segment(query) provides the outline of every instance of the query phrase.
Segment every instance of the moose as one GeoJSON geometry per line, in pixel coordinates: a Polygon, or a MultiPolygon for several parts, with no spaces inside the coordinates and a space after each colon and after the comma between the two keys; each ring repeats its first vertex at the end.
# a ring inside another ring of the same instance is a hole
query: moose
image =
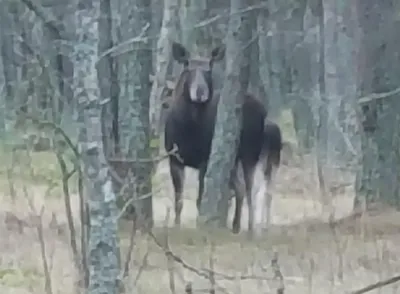
{"type": "MultiPolygon", "coordinates": [[[[199,210],[204,188],[204,180],[208,162],[210,156],[219,99],[219,95],[215,95],[212,74],[213,64],[222,61],[225,56],[225,47],[222,45],[213,49],[209,58],[191,58],[189,52],[182,44],[176,42],[172,43],[172,58],[184,66],[175,84],[169,104],[167,111],[164,130],[164,140],[165,150],[169,152],[177,147],[177,154],[169,154],[169,161],[170,174],[174,190],[175,201],[175,225],[179,226],[181,222],[181,213],[183,206],[182,197],[186,166],[198,170],[199,189],[196,203],[199,210]]],[[[266,186],[272,181],[273,175],[279,166],[282,143],[281,131],[278,125],[266,119],[267,111],[262,102],[250,94],[246,94],[242,108],[242,119],[239,143],[234,168],[230,176],[229,186],[234,193],[236,201],[232,230],[235,234],[240,231],[241,216],[244,194],[249,208],[249,232],[253,232],[254,218],[252,195],[253,180],[256,173],[266,185],[258,189],[259,193],[265,194],[266,186]],[[241,192],[238,171],[239,164],[242,165],[245,193],[241,192]]],[[[267,222],[269,222],[269,215],[272,196],[267,192],[266,206],[267,210],[267,222]]]]}

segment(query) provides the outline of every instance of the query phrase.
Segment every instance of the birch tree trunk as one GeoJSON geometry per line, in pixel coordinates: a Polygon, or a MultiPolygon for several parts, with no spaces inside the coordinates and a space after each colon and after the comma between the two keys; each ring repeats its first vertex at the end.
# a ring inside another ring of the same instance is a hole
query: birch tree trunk
{"type": "Polygon", "coordinates": [[[215,132],[212,144],[211,153],[205,178],[205,188],[199,211],[199,224],[209,224],[212,226],[226,226],[228,210],[229,189],[228,185],[231,172],[233,167],[239,141],[243,99],[249,83],[249,42],[251,38],[250,21],[251,14],[247,13],[243,14],[238,12],[246,7],[247,3],[243,0],[231,0],[229,27],[227,38],[227,50],[226,55],[227,61],[225,82],[222,91],[217,113],[215,132]]]}
{"type": "Polygon", "coordinates": [[[81,0],[77,13],[77,42],[74,55],[75,68],[74,77],[74,90],[75,98],[79,103],[78,121],[81,126],[79,137],[79,145],[84,169],[85,181],[90,220],[90,231],[88,244],[89,274],[89,293],[102,293],[106,294],[117,293],[117,282],[119,271],[119,251],[117,233],[117,213],[116,200],[103,151],[100,116],[100,93],[97,75],[96,65],[98,54],[99,33],[98,28],[98,21],[100,10],[100,0],[81,0]]]}

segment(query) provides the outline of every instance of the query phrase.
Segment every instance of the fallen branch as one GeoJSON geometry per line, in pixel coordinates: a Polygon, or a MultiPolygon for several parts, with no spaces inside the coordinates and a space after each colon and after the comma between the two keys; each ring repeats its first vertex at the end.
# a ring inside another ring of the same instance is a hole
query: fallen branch
{"type": "Polygon", "coordinates": [[[369,285],[358,290],[356,290],[349,293],[352,294],[361,294],[369,292],[376,289],[380,288],[396,283],[400,281],[400,275],[398,275],[391,278],[369,285]]]}
{"type": "Polygon", "coordinates": [[[240,280],[266,280],[270,281],[275,279],[272,278],[265,277],[254,275],[245,275],[233,276],[221,273],[214,270],[202,268],[203,269],[198,269],[192,266],[187,263],[180,257],[176,255],[169,249],[164,247],[154,234],[151,232],[148,233],[158,247],[163,250],[165,254],[167,254],[176,262],[182,265],[186,269],[198,275],[199,276],[209,280],[211,272],[215,276],[219,276],[220,281],[221,280],[235,281],[240,280]]]}

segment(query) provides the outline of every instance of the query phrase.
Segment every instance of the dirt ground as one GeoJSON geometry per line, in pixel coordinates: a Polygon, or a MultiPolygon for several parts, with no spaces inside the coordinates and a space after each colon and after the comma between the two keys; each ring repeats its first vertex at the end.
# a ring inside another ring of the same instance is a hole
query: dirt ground
{"type": "MultiPolygon", "coordinates": [[[[349,219],[332,228],[327,224],[328,212],[322,206],[312,160],[292,160],[290,165],[284,165],[280,168],[273,193],[272,226],[257,241],[247,241],[245,232],[235,236],[226,230],[206,234],[195,228],[196,211],[195,198],[197,192],[196,171],[187,171],[184,206],[182,216],[183,224],[180,230],[172,227],[173,211],[172,186],[169,179],[167,163],[160,164],[156,182],[161,187],[154,197],[155,235],[160,242],[165,242],[166,235],[173,255],[183,260],[173,263],[173,269],[176,293],[184,293],[185,284],[192,283],[194,293],[203,293],[210,288],[210,280],[200,276],[208,273],[207,269],[214,268],[217,293],[276,293],[276,289],[283,283],[286,293],[347,293],[399,273],[400,213],[388,210],[382,211],[356,219],[349,219]],[[168,208],[171,212],[169,229],[163,228],[168,208]],[[276,277],[276,271],[283,275],[283,282],[276,277]]],[[[42,219],[47,259],[50,265],[53,293],[74,293],[74,272],[66,227],[65,211],[59,183],[45,180],[28,180],[24,177],[17,177],[23,171],[14,166],[15,182],[13,191],[7,179],[6,167],[2,169],[0,175],[1,202],[0,215],[0,293],[44,293],[44,275],[37,230],[31,227],[33,210],[39,211],[44,207],[42,219]],[[12,214],[23,221],[18,228],[9,226],[12,214]],[[57,226],[52,218],[52,213],[56,216],[57,226]]],[[[136,236],[134,251],[130,274],[125,282],[127,293],[135,287],[137,293],[171,293],[171,285],[166,256],[150,237],[136,236]]],[[[331,171],[329,185],[333,197],[332,206],[336,218],[343,218],[351,213],[353,199],[352,174],[341,171],[331,171]]],[[[124,262],[129,241],[129,224],[121,223],[122,258],[124,262]]],[[[55,159],[48,156],[46,160],[39,158],[36,162],[46,162],[47,174],[54,174],[57,167],[55,159]]],[[[400,293],[397,283],[369,293],[400,293]]],[[[74,215],[78,220],[78,204],[76,195],[72,195],[74,215]]],[[[242,228],[246,229],[248,208],[244,208],[242,228]]]]}

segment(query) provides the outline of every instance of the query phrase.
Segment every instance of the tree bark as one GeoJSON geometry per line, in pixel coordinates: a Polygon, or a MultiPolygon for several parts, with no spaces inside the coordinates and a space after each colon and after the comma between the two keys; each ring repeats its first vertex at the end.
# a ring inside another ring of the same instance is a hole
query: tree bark
{"type": "Polygon", "coordinates": [[[146,36],[132,44],[132,49],[122,54],[118,57],[120,80],[121,95],[120,106],[120,114],[121,136],[119,149],[122,160],[126,159],[130,164],[130,169],[133,173],[134,180],[135,182],[126,200],[131,201],[133,196],[135,199],[129,206],[126,216],[130,218],[134,218],[137,222],[137,227],[144,228],[151,228],[153,224],[152,211],[152,196],[151,192],[152,168],[150,144],[150,137],[151,131],[149,114],[150,104],[150,75],[152,67],[152,53],[150,40],[147,36],[151,22],[151,2],[147,0],[137,0],[133,3],[129,3],[121,0],[120,7],[121,22],[125,24],[120,30],[121,42],[125,42],[136,37],[145,32],[146,36]]]}
{"type": "MultiPolygon", "coordinates": [[[[119,110],[119,98],[120,90],[118,80],[118,65],[115,59],[112,55],[108,54],[99,60],[97,69],[101,96],[104,100],[109,99],[110,102],[103,106],[102,123],[103,128],[102,132],[103,138],[104,150],[107,157],[111,155],[119,153],[119,128],[118,124],[119,110]]],[[[110,0],[101,0],[100,8],[101,16],[99,20],[99,32],[100,30],[99,50],[100,54],[114,46],[114,43],[112,35],[112,9],[110,0]]]]}
{"type": "Polygon", "coordinates": [[[5,114],[7,114],[6,121],[11,120],[15,118],[13,114],[15,114],[15,105],[14,98],[16,93],[17,73],[17,69],[14,50],[15,38],[14,34],[12,34],[13,28],[13,21],[11,13],[9,11],[9,4],[4,2],[1,10],[0,8],[0,30],[1,52],[3,64],[3,69],[5,89],[5,99],[3,107],[5,108],[5,114]]]}
{"type": "Polygon", "coordinates": [[[233,167],[239,141],[239,137],[241,121],[241,113],[244,95],[248,87],[249,81],[249,42],[251,37],[250,22],[250,13],[240,14],[238,11],[245,8],[247,4],[244,0],[231,0],[229,27],[227,38],[227,50],[226,55],[227,61],[225,82],[222,91],[217,113],[215,132],[213,139],[210,158],[205,178],[205,189],[200,208],[199,215],[199,224],[208,224],[212,226],[226,226],[226,222],[228,211],[229,188],[228,185],[231,172],[233,167]]]}
{"type": "Polygon", "coordinates": [[[361,141],[362,153],[361,168],[357,176],[355,208],[358,208],[360,204],[365,203],[368,208],[372,203],[383,202],[400,207],[400,156],[399,152],[400,136],[399,122],[400,100],[399,88],[400,82],[400,50],[398,46],[400,39],[398,32],[400,28],[400,23],[398,19],[398,12],[399,6],[398,1],[392,0],[373,1],[369,0],[357,0],[358,19],[361,30],[358,73],[359,77],[358,89],[359,95],[359,120],[361,127],[361,141]]]}
{"type": "Polygon", "coordinates": [[[177,36],[177,29],[179,25],[179,20],[177,12],[179,7],[178,0],[166,0],[164,3],[164,8],[162,24],[159,38],[157,44],[156,54],[155,77],[152,85],[150,97],[150,119],[152,131],[152,149],[156,149],[153,152],[158,154],[161,146],[159,142],[162,142],[159,140],[161,125],[160,120],[162,99],[163,97],[163,93],[167,78],[168,70],[171,63],[171,54],[172,42],[177,36]]]}
{"type": "MultiPolygon", "coordinates": [[[[139,160],[135,163],[134,174],[136,181],[136,195],[144,199],[136,201],[136,210],[139,226],[149,229],[153,227],[152,194],[152,166],[150,144],[151,133],[150,116],[150,75],[152,68],[152,56],[151,43],[144,39],[143,41],[136,44],[134,52],[136,56],[131,60],[135,60],[136,73],[135,84],[135,89],[130,99],[130,107],[132,111],[133,122],[132,127],[133,134],[130,136],[128,156],[139,160]]],[[[151,23],[151,4],[149,0],[136,0],[137,10],[137,14],[134,25],[135,28],[142,28],[151,23]]]]}
{"type": "Polygon", "coordinates": [[[79,103],[78,122],[81,126],[79,137],[79,143],[84,171],[90,219],[90,230],[88,246],[89,272],[89,293],[103,294],[118,293],[119,253],[117,230],[117,213],[116,200],[103,151],[100,116],[101,104],[100,93],[96,67],[98,52],[99,35],[98,28],[98,20],[100,12],[100,0],[81,0],[76,13],[77,23],[77,39],[80,43],[76,45],[74,60],[75,64],[74,81],[74,90],[75,98],[79,103]]]}

